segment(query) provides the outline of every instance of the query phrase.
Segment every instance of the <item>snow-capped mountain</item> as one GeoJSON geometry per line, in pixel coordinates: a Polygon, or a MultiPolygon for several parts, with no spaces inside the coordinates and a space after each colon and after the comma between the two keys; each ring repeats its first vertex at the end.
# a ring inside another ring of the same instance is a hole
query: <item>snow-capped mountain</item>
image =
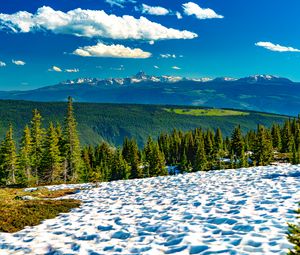
{"type": "Polygon", "coordinates": [[[292,81],[286,78],[284,78],[272,75],[255,75],[251,76],[239,79],[238,81],[242,82],[251,83],[282,83],[280,84],[288,83],[292,83],[292,81]]]}
{"type": "Polygon", "coordinates": [[[214,79],[206,77],[194,78],[189,78],[177,76],[170,76],[166,75],[158,76],[149,75],[142,71],[131,77],[121,78],[109,78],[105,79],[95,78],[78,78],[73,80],[69,80],[59,83],[65,85],[78,85],[83,84],[93,86],[125,86],[134,84],[149,83],[169,84],[185,81],[197,82],[201,83],[212,82],[242,82],[246,84],[267,83],[277,83],[281,84],[292,83],[292,81],[286,78],[270,75],[255,75],[239,79],[230,77],[219,77],[214,79]]]}
{"type": "Polygon", "coordinates": [[[171,76],[167,75],[157,76],[149,75],[144,72],[140,71],[142,72],[139,72],[135,75],[130,77],[122,78],[109,78],[105,79],[93,78],[78,78],[73,80],[69,80],[59,83],[65,85],[67,84],[70,85],[78,84],[76,85],[83,84],[87,84],[93,86],[122,85],[126,85],[142,83],[174,83],[182,81],[208,82],[209,81],[214,80],[210,78],[186,78],[178,76],[171,76]]]}
{"type": "Polygon", "coordinates": [[[214,79],[208,78],[190,78],[166,75],[160,76],[149,75],[143,72],[140,72],[133,76],[124,78],[109,78],[105,79],[95,78],[79,78],[62,82],[56,85],[41,88],[27,91],[10,91],[0,92],[0,99],[10,99],[40,101],[65,101],[68,96],[72,96],[76,101],[87,102],[112,103],[156,104],[175,105],[189,105],[252,110],[292,115],[298,115],[300,111],[300,83],[295,83],[288,79],[270,75],[256,75],[238,79],[227,77],[223,77],[214,79]]]}

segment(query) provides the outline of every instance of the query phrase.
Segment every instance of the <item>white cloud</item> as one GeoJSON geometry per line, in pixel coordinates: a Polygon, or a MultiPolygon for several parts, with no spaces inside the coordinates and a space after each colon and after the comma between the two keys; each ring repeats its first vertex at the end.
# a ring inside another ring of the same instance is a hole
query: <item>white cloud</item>
{"type": "Polygon", "coordinates": [[[118,44],[107,45],[99,42],[99,43],[93,46],[89,46],[81,47],[77,49],[72,54],[84,57],[101,57],[122,58],[136,58],[134,59],[143,58],[147,58],[151,57],[151,53],[147,52],[144,51],[138,48],[134,48],[134,49],[118,44]]]}
{"type": "Polygon", "coordinates": [[[65,72],[71,73],[75,73],[79,72],[79,69],[77,68],[73,68],[75,69],[65,69],[65,72]]]}
{"type": "Polygon", "coordinates": [[[283,46],[278,44],[274,44],[270,42],[259,42],[254,45],[265,48],[272,51],[281,52],[300,52],[300,49],[298,49],[291,47],[283,46]]]}
{"type": "Polygon", "coordinates": [[[168,58],[174,58],[178,57],[174,54],[160,54],[160,57],[163,58],[167,59],[168,58]]]}
{"type": "Polygon", "coordinates": [[[56,66],[52,66],[52,67],[48,69],[48,71],[61,72],[62,72],[62,69],[61,68],[56,66]]]}
{"type": "Polygon", "coordinates": [[[104,1],[112,6],[117,6],[121,8],[125,7],[124,6],[124,4],[129,3],[136,3],[136,1],[132,0],[106,0],[104,1]]]}
{"type": "Polygon", "coordinates": [[[178,19],[182,19],[183,18],[181,13],[177,11],[175,14],[177,18],[178,19]]]}
{"type": "Polygon", "coordinates": [[[156,69],[159,69],[159,66],[156,65],[152,66],[156,69]]]}
{"type": "Polygon", "coordinates": [[[16,65],[22,66],[26,64],[24,61],[20,60],[12,60],[12,63],[16,65]]]}
{"type": "Polygon", "coordinates": [[[220,15],[217,14],[214,10],[207,8],[202,8],[197,4],[192,2],[188,2],[188,3],[183,4],[184,13],[189,16],[194,15],[199,19],[207,19],[220,18],[224,18],[224,16],[220,15]]]}
{"type": "Polygon", "coordinates": [[[161,16],[167,15],[171,12],[169,10],[163,7],[157,6],[151,6],[144,4],[142,4],[142,13],[147,14],[161,16]]]}
{"type": "Polygon", "coordinates": [[[181,70],[181,68],[177,66],[173,66],[172,69],[177,70],[181,70]]]}
{"type": "Polygon", "coordinates": [[[0,61],[0,67],[5,67],[6,65],[6,63],[1,61],[0,61]]]}
{"type": "Polygon", "coordinates": [[[153,22],[144,17],[137,18],[127,15],[121,17],[112,14],[108,14],[102,10],[84,10],[79,8],[65,12],[54,10],[50,7],[45,6],[38,9],[36,13],[32,14],[25,11],[21,11],[13,14],[0,14],[0,29],[5,30],[10,29],[13,33],[21,32],[23,33],[47,30],[57,34],[69,34],[77,36],[90,37],[117,39],[154,40],[179,39],[192,39],[197,37],[198,35],[192,32],[185,30],[179,30],[171,28],[168,28],[158,23],[153,22]]]}

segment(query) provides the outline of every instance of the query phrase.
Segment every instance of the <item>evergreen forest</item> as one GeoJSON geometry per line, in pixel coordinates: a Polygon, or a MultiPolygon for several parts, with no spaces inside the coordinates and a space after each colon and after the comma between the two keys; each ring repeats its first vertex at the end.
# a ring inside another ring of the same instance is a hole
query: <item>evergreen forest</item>
{"type": "Polygon", "coordinates": [[[221,128],[209,129],[196,128],[190,131],[184,131],[176,129],[169,133],[162,133],[154,140],[150,135],[144,146],[139,146],[136,140],[132,138],[125,138],[122,146],[116,147],[103,141],[96,145],[81,145],[77,128],[77,123],[73,107],[73,99],[69,97],[63,122],[49,122],[46,129],[41,115],[38,109],[32,110],[32,119],[24,128],[20,141],[15,141],[13,126],[9,125],[0,147],[0,186],[29,186],[49,184],[109,181],[160,176],[171,174],[221,169],[268,165],[274,161],[289,162],[297,165],[300,160],[300,118],[287,119],[283,125],[275,123],[269,128],[259,124],[256,129],[243,133],[240,124],[234,128],[229,136],[224,136],[221,128]]]}

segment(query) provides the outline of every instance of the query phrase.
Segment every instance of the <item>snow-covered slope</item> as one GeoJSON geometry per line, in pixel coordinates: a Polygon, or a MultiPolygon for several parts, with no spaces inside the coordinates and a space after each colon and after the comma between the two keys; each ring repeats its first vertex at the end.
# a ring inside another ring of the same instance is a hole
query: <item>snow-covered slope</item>
{"type": "MultiPolygon", "coordinates": [[[[80,185],[87,188],[70,197],[83,200],[83,205],[69,213],[61,215],[54,219],[44,221],[41,225],[29,228],[14,234],[0,234],[0,254],[137,254],[246,254],[285,254],[290,245],[286,239],[287,226],[286,222],[295,222],[295,215],[293,211],[300,200],[300,166],[276,166],[274,167],[263,167],[235,170],[215,171],[149,179],[102,183],[97,189],[88,184],[80,185]]],[[[63,188],[61,186],[52,186],[51,189],[63,188]]]]}

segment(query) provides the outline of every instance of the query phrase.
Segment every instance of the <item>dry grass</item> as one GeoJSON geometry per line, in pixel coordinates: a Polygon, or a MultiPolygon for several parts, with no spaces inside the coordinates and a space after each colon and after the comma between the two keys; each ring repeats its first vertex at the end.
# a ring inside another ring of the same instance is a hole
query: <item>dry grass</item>
{"type": "Polygon", "coordinates": [[[30,192],[26,192],[22,189],[15,189],[5,188],[0,190],[0,232],[5,232],[12,233],[20,230],[27,226],[34,226],[40,224],[43,220],[56,217],[60,213],[64,213],[68,212],[73,208],[80,206],[80,201],[71,199],[51,200],[51,198],[56,198],[71,194],[72,194],[76,191],[68,189],[66,190],[50,191],[46,189],[39,189],[36,191],[30,192]],[[26,201],[18,199],[17,198],[28,195],[37,199],[34,200],[26,201]]]}

